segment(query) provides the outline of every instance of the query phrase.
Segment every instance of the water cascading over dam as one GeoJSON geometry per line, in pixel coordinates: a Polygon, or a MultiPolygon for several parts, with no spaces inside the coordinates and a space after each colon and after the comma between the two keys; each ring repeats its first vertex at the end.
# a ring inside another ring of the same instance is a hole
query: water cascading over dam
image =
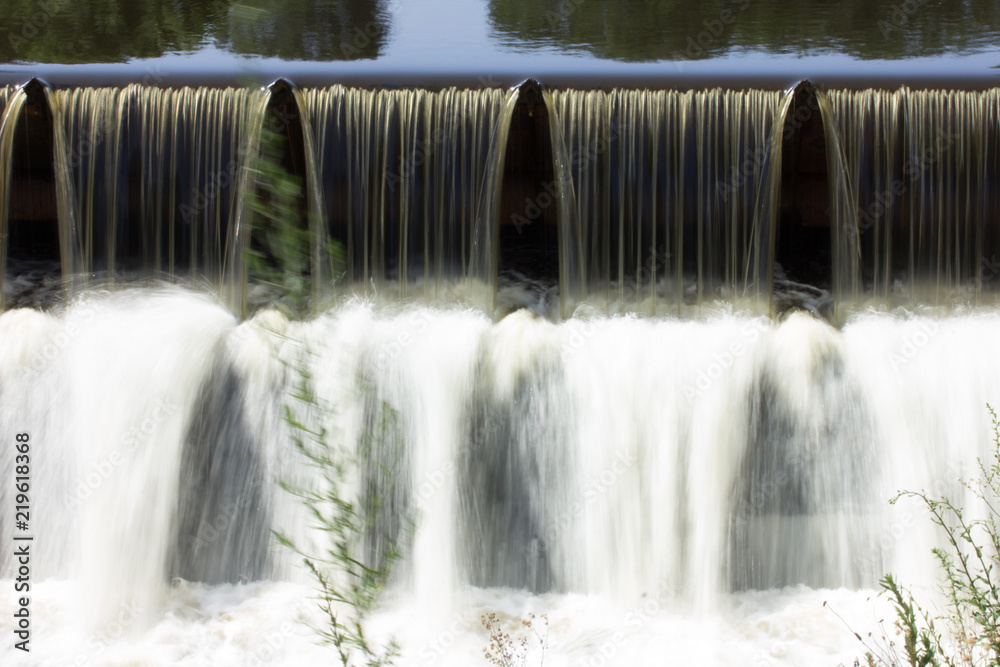
{"type": "Polygon", "coordinates": [[[231,292],[240,311],[248,277],[242,258],[250,244],[254,183],[247,156],[259,154],[260,133],[296,130],[301,200],[299,216],[310,235],[310,273],[316,298],[336,279],[404,298],[441,283],[473,277],[496,290],[498,228],[531,224],[533,211],[552,208],[556,215],[541,218],[559,227],[557,276],[563,318],[581,301],[609,312],[657,313],[656,302],[667,308],[717,299],[769,301],[783,245],[779,231],[790,207],[797,226],[829,229],[796,254],[834,253],[832,268],[818,281],[839,304],[872,297],[883,303],[947,301],[949,291],[965,289],[996,251],[997,241],[989,223],[997,205],[989,187],[996,148],[995,91],[819,91],[806,82],[783,95],[774,91],[544,91],[552,143],[552,181],[533,197],[501,207],[505,154],[513,150],[544,160],[531,146],[508,146],[508,129],[518,106],[518,90],[370,90],[339,87],[298,90],[281,81],[266,89],[162,89],[151,87],[51,90],[36,80],[21,88],[4,88],[5,187],[9,188],[6,259],[58,257],[68,286],[97,277],[111,282],[122,277],[192,278],[231,292]],[[796,201],[785,191],[821,166],[821,190],[800,185],[796,201]],[[331,239],[344,246],[344,267],[334,267],[327,249],[331,239]],[[806,131],[819,148],[788,150],[806,131]],[[274,109],[273,90],[286,90],[290,106],[274,109]]]}
{"type": "MultiPolygon", "coordinates": [[[[215,603],[246,588],[248,615],[298,614],[294,587],[308,580],[293,555],[274,546],[271,530],[320,543],[304,507],[280,485],[314,479],[282,414],[305,376],[317,400],[306,412],[359,467],[353,484],[382,503],[363,556],[378,561],[390,540],[403,549],[387,604],[416,620],[403,630],[404,656],[426,665],[427,639],[451,627],[458,644],[433,658],[455,665],[482,647],[467,610],[543,610],[565,621],[552,648],[567,664],[589,658],[619,625],[635,643],[614,643],[621,664],[683,631],[663,630],[673,614],[715,614],[768,597],[818,604],[817,590],[872,588],[887,568],[928,585],[936,536],[909,505],[886,502],[900,488],[966,494],[957,481],[991,453],[987,402],[1000,403],[1000,319],[993,307],[1000,249],[995,163],[1000,140],[997,91],[822,91],[806,81],[791,90],[674,90],[442,89],[297,88],[284,80],[264,89],[50,88],[39,82],[0,90],[0,266],[5,266],[0,334],[0,434],[31,433],[36,582],[51,622],[43,630],[76,645],[129,609],[133,640],[104,642],[123,659],[154,650],[165,622],[208,623],[215,603]],[[661,620],[634,627],[624,619],[638,600],[654,600],[661,620]]],[[[0,485],[0,579],[13,578],[13,490],[0,485]]],[[[38,649],[52,663],[72,657],[53,640],[38,649]]],[[[13,478],[14,451],[0,449],[0,475],[13,478]]],[[[244,664],[254,650],[223,656],[222,663],[244,664]]],[[[754,646],[772,641],[762,621],[754,646]]],[[[834,627],[816,611],[812,629],[834,627]]]]}

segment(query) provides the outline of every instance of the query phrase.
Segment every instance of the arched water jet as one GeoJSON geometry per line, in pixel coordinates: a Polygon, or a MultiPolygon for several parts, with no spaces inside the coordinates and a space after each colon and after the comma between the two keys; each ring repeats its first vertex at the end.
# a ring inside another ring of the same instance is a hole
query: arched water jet
{"type": "Polygon", "coordinates": [[[794,89],[791,102],[780,129],[782,135],[781,158],[781,196],[776,224],[775,273],[775,311],[778,316],[799,299],[807,300],[813,309],[829,317],[832,303],[822,298],[832,287],[830,192],[827,145],[815,90],[803,82],[794,89]],[[792,303],[784,303],[790,290],[792,303]]]}
{"type": "MultiPolygon", "coordinates": [[[[35,293],[19,295],[19,302],[46,306],[72,294],[73,274],[73,259],[68,239],[75,220],[70,206],[72,195],[68,183],[63,159],[66,143],[65,135],[55,117],[54,93],[47,83],[37,78],[32,79],[16,90],[8,88],[9,98],[0,120],[0,249],[0,287],[7,269],[3,264],[9,255],[21,255],[21,259],[35,260],[40,255],[44,265],[38,271],[30,271],[44,287],[35,293]],[[13,179],[17,179],[18,194],[12,193],[13,179]]],[[[0,295],[0,309],[4,301],[0,295]]]]}
{"type": "Polygon", "coordinates": [[[782,311],[793,305],[803,306],[836,321],[842,305],[855,299],[861,287],[857,212],[832,107],[827,96],[809,82],[804,80],[785,93],[775,125],[769,145],[768,175],[761,187],[754,222],[755,234],[763,235],[766,250],[757,256],[756,267],[765,267],[770,285],[767,290],[772,310],[782,311]],[[793,277],[801,277],[808,287],[789,294],[782,292],[781,303],[775,303],[775,263],[791,262],[793,277]],[[824,285],[828,291],[829,297],[824,296],[824,285]]]}
{"type": "Polygon", "coordinates": [[[543,311],[548,310],[547,293],[557,288],[560,274],[558,244],[557,211],[559,207],[558,186],[554,173],[552,144],[549,126],[549,117],[541,85],[530,79],[517,86],[517,102],[513,112],[505,153],[498,226],[499,238],[499,261],[498,268],[501,278],[528,287],[528,293],[505,304],[509,309],[528,304],[543,311]]]}
{"type": "Polygon", "coordinates": [[[11,185],[6,247],[8,258],[43,260],[59,264],[58,217],[56,203],[55,180],[52,167],[53,143],[53,121],[47,102],[44,84],[35,79],[22,87],[27,99],[16,129],[10,173],[11,185]]]}
{"type": "MultiPolygon", "coordinates": [[[[63,293],[61,276],[66,276],[68,286],[72,272],[69,253],[65,243],[67,208],[69,198],[59,161],[65,142],[59,127],[54,121],[52,111],[52,89],[36,77],[17,89],[6,88],[0,118],[0,220],[0,289],[7,270],[6,260],[11,259],[20,260],[18,271],[23,270],[46,286],[36,293],[15,295],[18,302],[36,305],[51,305],[63,293]],[[48,288],[53,285],[59,286],[53,292],[48,288]],[[33,266],[23,265],[28,260],[33,266]]],[[[0,294],[0,310],[5,305],[0,294]]]]}
{"type": "Polygon", "coordinates": [[[252,282],[256,290],[266,292],[268,302],[281,302],[286,308],[303,313],[314,309],[323,286],[325,238],[321,238],[322,203],[316,182],[316,171],[312,157],[313,147],[307,124],[303,124],[296,89],[289,81],[280,79],[268,86],[259,135],[253,140],[255,151],[245,156],[249,175],[243,195],[249,199],[249,237],[244,275],[237,279],[252,282]]]}
{"type": "Polygon", "coordinates": [[[22,87],[16,90],[4,86],[0,91],[2,95],[3,110],[0,116],[0,309],[4,307],[3,284],[6,273],[7,241],[8,236],[7,227],[11,206],[10,195],[12,174],[11,167],[13,160],[13,146],[20,113],[27,101],[27,95],[22,87]]]}

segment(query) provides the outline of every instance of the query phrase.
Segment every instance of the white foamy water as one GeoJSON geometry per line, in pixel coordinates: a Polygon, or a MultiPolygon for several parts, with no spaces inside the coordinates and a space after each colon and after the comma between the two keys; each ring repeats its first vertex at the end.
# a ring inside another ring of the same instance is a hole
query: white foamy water
{"type": "MultiPolygon", "coordinates": [[[[364,556],[377,559],[390,539],[404,550],[391,586],[371,621],[372,636],[400,640],[402,665],[484,665],[481,614],[495,611],[516,637],[527,613],[549,617],[546,665],[744,664],[777,665],[850,664],[862,649],[848,628],[867,633],[887,611],[869,598],[882,572],[893,571],[925,595],[936,582],[930,551],[939,538],[914,503],[887,504],[898,489],[923,489],[962,498],[957,478],[974,474],[976,458],[992,455],[987,403],[1000,404],[1000,316],[992,312],[946,317],[871,313],[858,316],[839,331],[803,313],[778,322],[719,310],[697,320],[579,317],[558,325],[520,310],[495,324],[477,312],[408,306],[390,310],[355,301],[308,322],[291,322],[271,311],[241,324],[209,298],[171,288],[87,295],[58,315],[19,309],[0,314],[0,434],[31,433],[31,654],[14,650],[13,468],[13,447],[0,448],[0,662],[21,665],[271,665],[336,664],[335,653],[318,645],[308,623],[320,622],[308,574],[269,535],[275,529],[316,548],[324,543],[301,505],[277,483],[315,484],[316,476],[296,452],[282,415],[286,405],[327,432],[341,455],[363,460],[348,482],[362,496],[374,490],[382,503],[364,556]],[[293,401],[299,367],[307,370],[320,411],[293,401]]],[[[527,664],[538,664],[541,653],[532,639],[527,664]]]]}
{"type": "MultiPolygon", "coordinates": [[[[717,611],[695,617],[648,598],[613,605],[600,596],[564,595],[536,596],[508,589],[471,589],[460,595],[455,613],[431,618],[415,614],[412,600],[390,604],[372,618],[370,625],[376,637],[394,636],[402,645],[403,655],[396,664],[409,667],[488,665],[481,653],[488,640],[479,620],[482,613],[495,612],[515,639],[530,638],[527,665],[539,665],[542,654],[538,642],[520,626],[520,618],[528,613],[547,614],[549,624],[544,664],[557,666],[694,664],[701,665],[849,665],[859,653],[857,641],[830,609],[834,609],[854,628],[863,631],[873,626],[873,605],[866,592],[793,588],[732,596],[717,611]]],[[[70,602],[79,589],[70,582],[44,582],[35,589],[37,621],[31,656],[3,649],[4,665],[242,665],[252,666],[339,665],[331,650],[319,645],[306,623],[320,621],[302,602],[312,593],[308,586],[288,583],[207,586],[184,584],[173,590],[164,604],[160,621],[137,635],[130,635],[128,610],[106,626],[88,634],[80,625],[80,608],[70,602]]],[[[14,607],[5,599],[0,611],[7,618],[14,607]]]]}

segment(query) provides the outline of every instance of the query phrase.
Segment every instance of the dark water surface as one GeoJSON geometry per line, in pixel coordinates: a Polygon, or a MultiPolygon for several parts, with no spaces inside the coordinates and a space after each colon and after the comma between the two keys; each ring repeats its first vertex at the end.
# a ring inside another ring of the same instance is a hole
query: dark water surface
{"type": "Polygon", "coordinates": [[[915,83],[928,80],[993,86],[999,71],[1000,3],[982,0],[902,0],[893,3],[864,0],[662,0],[333,0],[269,0],[184,2],[104,0],[79,0],[75,2],[4,0],[0,5],[0,82],[15,83],[39,75],[55,84],[140,82],[168,86],[215,81],[237,83],[287,76],[302,84],[343,81],[429,85],[435,78],[472,85],[505,85],[529,76],[555,83],[587,79],[599,81],[711,79],[725,85],[791,81],[805,76],[834,85],[846,80],[915,83]]]}

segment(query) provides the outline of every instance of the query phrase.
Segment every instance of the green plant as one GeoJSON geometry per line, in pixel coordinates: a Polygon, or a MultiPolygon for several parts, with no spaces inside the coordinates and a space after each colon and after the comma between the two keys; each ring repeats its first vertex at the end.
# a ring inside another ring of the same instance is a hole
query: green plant
{"type": "MultiPolygon", "coordinates": [[[[522,636],[519,640],[515,640],[504,630],[496,614],[492,612],[481,616],[481,623],[488,633],[489,641],[483,650],[485,656],[491,663],[500,667],[523,667],[527,664],[528,650],[528,637],[522,636]]],[[[521,626],[531,631],[540,647],[541,652],[538,665],[542,667],[547,647],[548,620],[546,615],[542,615],[539,620],[533,613],[529,613],[527,617],[521,620],[521,626]]]]}
{"type": "MultiPolygon", "coordinates": [[[[274,532],[278,542],[299,555],[319,586],[318,603],[326,618],[325,625],[316,629],[322,641],[335,649],[342,665],[376,667],[391,665],[398,654],[398,647],[393,639],[381,648],[369,638],[365,630],[365,620],[387,585],[397,553],[392,544],[381,550],[378,565],[371,565],[364,557],[364,541],[375,526],[380,506],[370,488],[359,500],[350,483],[362,466],[366,448],[354,453],[334,442],[325,427],[308,425],[315,422],[322,424],[326,409],[314,392],[308,363],[304,361],[297,368],[298,384],[290,396],[294,404],[285,406],[284,419],[289,426],[294,447],[318,473],[312,485],[307,487],[283,481],[281,487],[303,500],[314,526],[329,540],[314,553],[298,545],[292,538],[281,532],[274,532]]],[[[304,353],[307,362],[309,353],[307,349],[304,353]]]]}
{"type": "MultiPolygon", "coordinates": [[[[248,161],[254,185],[250,200],[253,215],[251,244],[247,251],[249,278],[252,282],[268,286],[276,292],[274,304],[287,315],[295,316],[305,314],[312,304],[313,271],[319,270],[312,261],[314,237],[323,222],[312,218],[315,212],[308,212],[306,187],[303,182],[285,163],[289,140],[288,136],[265,127],[261,133],[258,153],[248,161]]],[[[321,242],[327,276],[335,282],[343,276],[347,262],[344,244],[328,238],[321,242]]]]}
{"type": "Polygon", "coordinates": [[[265,128],[261,134],[259,153],[250,160],[250,168],[255,185],[251,201],[253,214],[253,242],[248,252],[248,268],[252,280],[276,288],[279,293],[278,305],[293,314],[304,309],[310,295],[310,234],[308,225],[304,224],[305,192],[303,182],[281,163],[288,139],[284,135],[265,128]]]}
{"type": "Polygon", "coordinates": [[[868,650],[863,664],[872,665],[948,666],[985,665],[1000,666],[1000,574],[996,571],[1000,561],[1000,527],[997,501],[1000,497],[1000,424],[992,407],[988,407],[992,419],[994,459],[990,467],[978,460],[979,474],[976,480],[960,481],[982,504],[986,511],[985,518],[969,519],[964,508],[946,497],[934,498],[924,492],[902,491],[890,502],[895,503],[902,498],[918,499],[929,512],[933,523],[942,529],[946,546],[932,549],[942,573],[945,598],[945,612],[933,616],[918,605],[910,592],[898,584],[890,574],[881,579],[882,592],[889,597],[895,612],[895,634],[902,636],[902,649],[883,632],[882,641],[870,643],[858,636],[868,650]]]}

